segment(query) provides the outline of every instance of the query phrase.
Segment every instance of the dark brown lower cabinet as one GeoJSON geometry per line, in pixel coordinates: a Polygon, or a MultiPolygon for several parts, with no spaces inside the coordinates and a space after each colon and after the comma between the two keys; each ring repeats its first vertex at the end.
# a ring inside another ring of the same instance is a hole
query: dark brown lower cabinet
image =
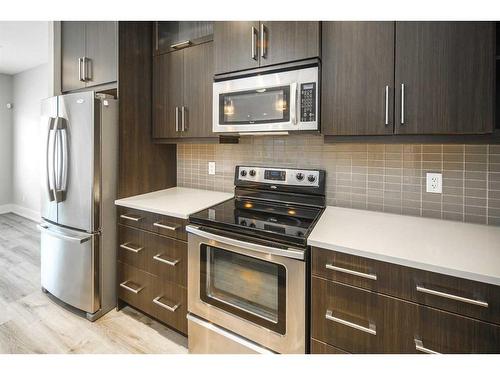
{"type": "Polygon", "coordinates": [[[311,339],[311,354],[350,354],[347,352],[342,350],[335,347],[314,339],[311,339]]]}
{"type": "MultiPolygon", "coordinates": [[[[164,227],[175,227],[175,223],[178,219],[136,210],[125,211],[121,208],[122,215],[139,221],[129,220],[135,226],[118,224],[118,299],[123,302],[146,313],[187,336],[187,243],[183,240],[176,238],[182,235],[183,226],[179,225],[175,231],[164,227]],[[165,235],[157,233],[154,223],[160,223],[163,227],[158,228],[166,231],[165,235]]],[[[124,223],[128,223],[126,218],[121,218],[124,223]]]]}
{"type": "MultiPolygon", "coordinates": [[[[311,331],[312,339],[350,353],[462,353],[500,353],[500,326],[415,303],[384,295],[378,293],[313,276],[312,281],[312,322],[311,331]]],[[[326,352],[326,348],[321,348],[318,343],[311,342],[311,352],[326,352]]]]}
{"type": "Polygon", "coordinates": [[[416,320],[417,305],[405,302],[395,298],[387,297],[371,292],[318,278],[313,277],[312,284],[312,337],[351,353],[408,353],[415,349],[411,339],[412,333],[412,322],[416,320]]]}

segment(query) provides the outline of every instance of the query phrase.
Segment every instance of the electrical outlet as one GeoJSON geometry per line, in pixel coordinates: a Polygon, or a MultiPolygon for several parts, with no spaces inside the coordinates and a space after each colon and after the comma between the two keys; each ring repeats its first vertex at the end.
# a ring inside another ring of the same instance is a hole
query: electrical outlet
{"type": "Polygon", "coordinates": [[[426,192],[433,193],[442,193],[442,174],[440,173],[426,173],[426,192]]]}
{"type": "Polygon", "coordinates": [[[208,162],[208,174],[211,175],[215,175],[216,171],[216,163],[214,162],[208,162]]]}

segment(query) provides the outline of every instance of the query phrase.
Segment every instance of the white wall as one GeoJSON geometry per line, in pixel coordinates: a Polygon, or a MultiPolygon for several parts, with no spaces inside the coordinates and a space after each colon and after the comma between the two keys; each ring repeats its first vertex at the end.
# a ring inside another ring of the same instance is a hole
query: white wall
{"type": "Polygon", "coordinates": [[[0,213],[7,210],[4,206],[11,203],[12,191],[12,118],[12,110],[6,109],[6,104],[13,102],[12,93],[12,77],[4,74],[0,74],[0,213]]]}
{"type": "Polygon", "coordinates": [[[40,147],[40,104],[41,100],[50,96],[49,91],[49,74],[48,63],[39,66],[14,75],[12,81],[12,88],[14,108],[12,112],[12,142],[13,148],[12,171],[12,202],[18,210],[25,210],[24,215],[38,219],[40,210],[40,173],[39,169],[40,147]]]}

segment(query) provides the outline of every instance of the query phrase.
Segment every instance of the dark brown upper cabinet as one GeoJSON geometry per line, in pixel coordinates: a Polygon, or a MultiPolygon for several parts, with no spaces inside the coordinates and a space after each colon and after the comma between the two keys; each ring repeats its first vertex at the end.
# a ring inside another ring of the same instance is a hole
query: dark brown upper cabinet
{"type": "Polygon", "coordinates": [[[393,115],[394,61],[394,22],[322,22],[322,104],[321,121],[323,135],[381,135],[393,133],[393,115]]]}
{"type": "Polygon", "coordinates": [[[153,56],[153,138],[158,139],[201,138],[212,137],[212,93],[213,71],[213,43],[209,42],[188,48],[165,54],[153,56]]]}
{"type": "Polygon", "coordinates": [[[322,22],[322,134],[327,135],[378,135],[391,134],[424,135],[434,134],[451,135],[492,133],[494,125],[495,51],[495,25],[491,22],[322,22]]]}
{"type": "Polygon", "coordinates": [[[492,132],[494,127],[495,53],[495,24],[491,22],[396,22],[396,60],[395,79],[396,89],[395,112],[395,134],[479,134],[492,132]]]}
{"type": "Polygon", "coordinates": [[[221,74],[288,62],[318,57],[320,50],[320,22],[265,21],[231,22],[221,21],[214,24],[215,74],[221,74]]]}
{"type": "Polygon", "coordinates": [[[115,82],[117,81],[117,35],[118,33],[117,22],[82,22],[64,21],[61,25],[61,88],[62,92],[66,92],[100,85],[115,82]]]}
{"type": "Polygon", "coordinates": [[[213,39],[213,21],[163,21],[161,22],[155,22],[153,39],[154,45],[154,54],[166,53],[178,50],[184,48],[204,43],[213,39]]]}

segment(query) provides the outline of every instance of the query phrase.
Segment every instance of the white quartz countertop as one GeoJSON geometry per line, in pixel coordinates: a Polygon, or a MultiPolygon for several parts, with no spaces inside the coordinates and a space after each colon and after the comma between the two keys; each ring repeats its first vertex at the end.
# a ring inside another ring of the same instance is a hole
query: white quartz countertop
{"type": "Polygon", "coordinates": [[[167,189],[121,199],[115,201],[116,205],[160,214],[183,219],[187,219],[191,214],[222,202],[233,197],[232,193],[221,192],[181,187],[175,187],[167,189]]]}
{"type": "Polygon", "coordinates": [[[309,245],[382,261],[496,285],[500,285],[500,227],[481,225],[435,219],[407,216],[337,207],[327,207],[308,238],[309,245]]]}

